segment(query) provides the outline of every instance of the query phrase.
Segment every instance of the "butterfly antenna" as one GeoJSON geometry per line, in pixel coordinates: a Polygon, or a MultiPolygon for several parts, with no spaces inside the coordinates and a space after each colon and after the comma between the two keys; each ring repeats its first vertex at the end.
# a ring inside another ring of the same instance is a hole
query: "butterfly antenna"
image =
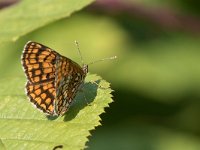
{"type": "Polygon", "coordinates": [[[117,57],[118,56],[113,56],[111,57],[105,58],[98,60],[92,62],[87,65],[95,64],[94,63],[103,61],[108,60],[116,59],[117,57]]]}
{"type": "Polygon", "coordinates": [[[79,44],[78,41],[75,40],[75,43],[77,47],[78,51],[79,54],[81,59],[82,65],[84,65],[83,57],[82,56],[81,52],[79,48],[79,44]]]}

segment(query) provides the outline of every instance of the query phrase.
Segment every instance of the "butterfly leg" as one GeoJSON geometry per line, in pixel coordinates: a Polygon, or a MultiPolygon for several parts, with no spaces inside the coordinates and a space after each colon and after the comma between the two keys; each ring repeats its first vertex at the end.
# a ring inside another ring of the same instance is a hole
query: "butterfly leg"
{"type": "Polygon", "coordinates": [[[88,81],[93,84],[94,84],[99,88],[103,89],[107,89],[108,88],[101,86],[103,85],[99,85],[101,84],[97,82],[99,81],[95,81],[91,80],[92,81],[88,81]]]}

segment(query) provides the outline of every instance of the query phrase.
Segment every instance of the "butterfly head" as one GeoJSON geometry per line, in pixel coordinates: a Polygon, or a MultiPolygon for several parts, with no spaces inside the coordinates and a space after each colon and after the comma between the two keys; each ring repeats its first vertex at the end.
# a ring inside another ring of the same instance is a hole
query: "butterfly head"
{"type": "Polygon", "coordinates": [[[88,65],[87,64],[83,64],[83,67],[82,68],[85,75],[88,73],[88,65]]]}

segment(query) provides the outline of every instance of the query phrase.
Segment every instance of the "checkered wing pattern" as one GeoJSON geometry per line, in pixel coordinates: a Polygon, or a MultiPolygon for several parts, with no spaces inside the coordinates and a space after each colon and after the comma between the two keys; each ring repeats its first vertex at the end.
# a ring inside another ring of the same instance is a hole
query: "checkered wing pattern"
{"type": "Polygon", "coordinates": [[[27,77],[26,91],[28,96],[30,100],[37,108],[41,110],[45,113],[49,115],[63,115],[67,111],[79,88],[83,82],[87,73],[87,65],[84,65],[82,69],[78,64],[54,51],[51,49],[41,44],[34,42],[28,42],[25,46],[22,56],[22,62],[25,73],[27,77]]]}
{"type": "Polygon", "coordinates": [[[25,45],[24,50],[22,56],[22,63],[26,76],[28,80],[26,86],[26,92],[30,100],[37,108],[41,110],[45,113],[52,115],[54,114],[54,101],[56,94],[54,80],[55,82],[56,55],[60,55],[59,54],[47,47],[41,44],[33,42],[29,42],[25,45]]]}
{"type": "Polygon", "coordinates": [[[55,107],[55,111],[58,115],[62,115],[67,111],[79,88],[83,82],[85,78],[86,75],[83,69],[77,64],[71,60],[65,57],[58,56],[57,58],[56,69],[56,77],[55,81],[56,93],[55,107]]]}

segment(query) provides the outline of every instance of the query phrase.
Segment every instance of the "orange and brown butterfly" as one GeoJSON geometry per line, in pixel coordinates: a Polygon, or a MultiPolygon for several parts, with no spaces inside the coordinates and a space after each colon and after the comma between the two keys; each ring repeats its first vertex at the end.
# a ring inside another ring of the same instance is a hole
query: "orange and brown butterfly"
{"type": "Polygon", "coordinates": [[[27,78],[26,89],[26,93],[32,103],[40,110],[41,110],[48,115],[53,115],[57,116],[62,115],[67,111],[77,92],[79,88],[83,83],[85,78],[88,71],[88,65],[84,65],[82,67],[70,59],[61,55],[55,51],[41,44],[34,42],[29,41],[25,46],[23,52],[21,59],[25,74],[27,78]]]}

